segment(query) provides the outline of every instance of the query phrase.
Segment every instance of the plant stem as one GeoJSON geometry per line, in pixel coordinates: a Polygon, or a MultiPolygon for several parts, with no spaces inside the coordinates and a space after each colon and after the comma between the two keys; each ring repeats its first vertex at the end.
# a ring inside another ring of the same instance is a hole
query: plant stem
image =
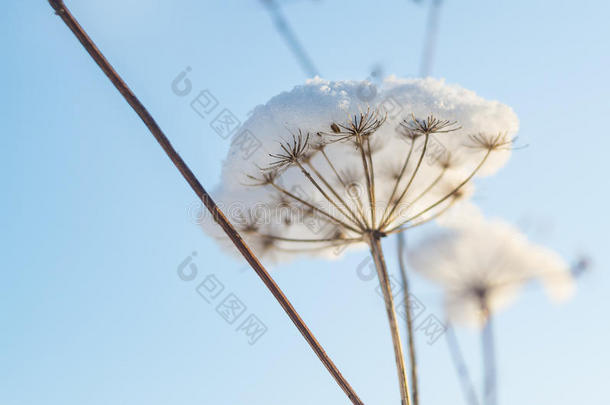
{"type": "Polygon", "coordinates": [[[484,369],[484,376],[483,405],[495,405],[497,397],[496,389],[497,385],[496,376],[496,362],[492,318],[488,311],[487,311],[486,321],[482,331],[482,346],[484,369]]]}
{"type": "Polygon", "coordinates": [[[412,395],[414,405],[419,405],[419,399],[418,376],[415,348],[411,302],[410,297],[410,289],[406,267],[404,260],[405,237],[404,233],[398,233],[398,255],[400,272],[402,277],[403,289],[405,297],[404,303],[405,307],[408,338],[408,344],[411,373],[412,395]]]}
{"type": "Polygon", "coordinates": [[[369,243],[371,254],[377,270],[379,280],[385,303],[393,345],[400,389],[401,401],[401,405],[411,405],[410,394],[402,345],[399,332],[389,278],[385,261],[380,241],[380,237],[377,232],[372,232],[369,236],[369,243]]]}
{"type": "Polygon", "coordinates": [[[371,178],[371,174],[369,170],[369,165],[366,156],[364,148],[364,143],[362,139],[361,135],[357,135],[356,139],[359,151],[361,156],[365,178],[366,180],[367,190],[370,208],[371,224],[371,228],[375,228],[375,204],[375,196],[373,193],[372,183],[371,178]]]}
{"type": "Polygon", "coordinates": [[[61,0],[49,0],[50,4],[63,21],[110,80],[128,103],[139,116],[173,163],[212,215],[214,219],[221,227],[276,299],[324,365],[354,405],[363,404],[353,389],[324,350],[285,295],[266,270],[204,188],[191,170],[174,148],[152,116],[111,65],[61,0]]]}
{"type": "Polygon", "coordinates": [[[459,378],[466,401],[467,404],[472,405],[479,405],[479,402],[465,362],[455,333],[451,324],[447,320],[446,338],[452,360],[459,378]]]}

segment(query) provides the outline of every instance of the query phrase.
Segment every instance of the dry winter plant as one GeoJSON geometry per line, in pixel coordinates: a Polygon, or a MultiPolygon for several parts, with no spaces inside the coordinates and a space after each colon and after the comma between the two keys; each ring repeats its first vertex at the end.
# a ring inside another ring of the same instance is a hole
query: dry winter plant
{"type": "Polygon", "coordinates": [[[446,312],[451,322],[473,325],[481,328],[483,356],[485,368],[485,378],[482,403],[492,405],[496,404],[496,372],[492,323],[493,315],[511,303],[523,287],[534,281],[540,281],[554,300],[563,300],[570,296],[573,290],[573,279],[569,266],[554,252],[529,242],[525,236],[509,224],[498,220],[488,221],[476,213],[445,221],[446,230],[430,237],[410,249],[409,260],[412,268],[443,287],[446,312]]]}
{"type": "Polygon", "coordinates": [[[308,254],[337,257],[348,247],[367,246],[374,261],[383,293],[394,348],[402,403],[408,405],[411,401],[403,352],[381,240],[388,235],[405,231],[439,217],[458,201],[468,198],[472,188],[468,185],[474,177],[492,174],[507,161],[518,122],[511,109],[497,102],[486,101],[470,91],[432,79],[408,80],[389,78],[379,92],[380,105],[363,104],[358,97],[359,82],[314,80],[271,99],[266,105],[257,107],[238,132],[249,131],[257,137],[264,147],[247,162],[239,155],[239,145],[233,145],[224,164],[221,187],[217,192],[220,201],[231,208],[231,219],[258,254],[281,260],[301,254],[308,254]],[[400,107],[402,114],[392,114],[383,107],[389,103],[400,107]]]}
{"type": "Polygon", "coordinates": [[[50,4],[58,15],[113,84],[132,108],[142,120],[159,144],[207,209],[216,223],[220,227],[270,291],[340,387],[354,405],[361,405],[362,402],[346,379],[342,375],[288,299],[239,234],[204,188],[191,170],[174,148],[152,116],[111,65],[61,0],[49,0],[50,4]]]}
{"type": "MultiPolygon", "coordinates": [[[[306,254],[338,259],[347,249],[367,247],[373,259],[383,294],[393,344],[402,405],[419,404],[418,392],[410,389],[388,273],[381,241],[386,237],[450,215],[455,203],[467,201],[473,191],[472,180],[477,177],[491,175],[508,161],[518,122],[511,108],[497,102],[485,100],[468,90],[436,80],[417,80],[387,79],[372,102],[363,103],[359,96],[360,82],[313,80],[271,99],[267,104],[257,107],[238,131],[224,164],[221,185],[216,194],[229,211],[228,219],[176,151],[153,118],[84,31],[61,0],[49,0],[50,4],[142,120],[211,214],[213,221],[203,223],[206,231],[218,238],[224,234],[247,261],[279,303],[352,403],[363,404],[254,253],[279,261],[306,254]],[[242,143],[235,141],[247,132],[261,143],[257,154],[243,158],[242,143]]],[[[450,319],[475,323],[483,327],[483,342],[489,369],[484,399],[489,405],[494,404],[492,315],[513,297],[520,286],[534,278],[541,279],[553,294],[561,298],[570,292],[569,277],[561,260],[551,252],[532,246],[512,228],[499,222],[488,223],[478,218],[460,223],[450,220],[451,231],[424,243],[413,254],[411,260],[416,269],[444,285],[450,319]]],[[[416,362],[410,313],[407,307],[411,380],[417,385],[416,362]]]]}

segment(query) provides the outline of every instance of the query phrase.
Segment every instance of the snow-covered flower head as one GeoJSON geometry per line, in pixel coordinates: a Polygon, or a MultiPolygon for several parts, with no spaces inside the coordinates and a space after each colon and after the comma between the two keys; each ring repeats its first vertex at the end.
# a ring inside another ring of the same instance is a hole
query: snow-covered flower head
{"type": "Polygon", "coordinates": [[[452,321],[478,325],[484,324],[488,316],[506,307],[526,284],[536,280],[541,282],[552,299],[559,300],[569,297],[573,290],[573,279],[568,265],[555,252],[529,242],[526,237],[515,228],[500,220],[486,220],[478,214],[465,220],[447,220],[449,228],[424,240],[410,249],[409,262],[415,270],[443,287],[447,315],[452,321]]]}
{"type": "MultiPolygon", "coordinates": [[[[518,128],[518,120],[510,108],[498,102],[485,100],[468,90],[433,79],[387,79],[378,91],[374,103],[363,101],[359,95],[360,81],[327,81],[317,78],[272,98],[267,104],[256,107],[249,118],[236,133],[223,168],[221,185],[214,195],[228,210],[229,217],[258,254],[269,253],[278,260],[296,253],[308,252],[336,257],[348,246],[362,244],[372,235],[380,237],[412,227],[435,218],[449,209],[456,200],[468,198],[472,191],[472,177],[491,174],[505,163],[509,156],[512,139],[518,128]],[[256,139],[257,150],[244,158],[244,135],[256,139]]],[[[205,226],[211,233],[215,227],[205,226]]]]}

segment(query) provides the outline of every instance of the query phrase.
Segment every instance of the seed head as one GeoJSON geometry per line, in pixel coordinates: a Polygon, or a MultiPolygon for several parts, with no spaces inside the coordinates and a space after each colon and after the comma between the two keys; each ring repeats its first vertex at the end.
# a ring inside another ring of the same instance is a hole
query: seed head
{"type": "Polygon", "coordinates": [[[446,133],[456,131],[462,127],[458,126],[456,121],[440,120],[431,115],[424,119],[417,119],[413,114],[411,119],[406,119],[401,122],[402,131],[401,134],[410,139],[414,139],[420,136],[433,134],[436,133],[446,133]]]}
{"type": "Polygon", "coordinates": [[[366,138],[375,133],[384,123],[388,115],[381,116],[377,110],[373,110],[367,109],[366,112],[354,115],[351,119],[345,123],[332,123],[330,127],[332,132],[327,134],[336,138],[332,142],[339,142],[349,140],[358,137],[366,138]]]}
{"type": "Polygon", "coordinates": [[[254,175],[246,174],[246,176],[250,181],[250,183],[244,183],[244,185],[249,186],[267,186],[275,183],[276,179],[281,175],[281,171],[277,169],[262,169],[259,167],[259,171],[258,175],[254,175]]]}
{"type": "Polygon", "coordinates": [[[475,149],[480,149],[489,151],[498,150],[512,150],[513,139],[508,136],[508,133],[498,133],[497,135],[493,135],[480,133],[473,135],[469,135],[469,143],[464,146],[475,149]]]}
{"type": "Polygon", "coordinates": [[[299,128],[297,133],[291,133],[292,139],[280,143],[281,152],[276,154],[268,154],[273,159],[269,166],[263,170],[280,170],[285,169],[300,162],[308,154],[310,134],[302,132],[299,128]]]}

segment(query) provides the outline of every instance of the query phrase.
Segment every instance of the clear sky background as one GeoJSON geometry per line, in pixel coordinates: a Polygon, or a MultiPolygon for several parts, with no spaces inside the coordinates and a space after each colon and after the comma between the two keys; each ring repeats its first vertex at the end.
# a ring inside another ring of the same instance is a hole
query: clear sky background
{"type": "MultiPolygon", "coordinates": [[[[47,1],[4,1],[0,21],[2,96],[0,100],[1,134],[0,403],[4,405],[57,404],[212,404],[217,405],[348,404],[347,400],[258,278],[240,261],[226,255],[193,222],[194,195],[141,122],[48,6],[47,1]],[[269,328],[254,346],[196,293],[196,285],[212,273],[269,328]],[[175,270],[191,253],[199,278],[182,282],[175,270]]],[[[553,306],[539,289],[529,288],[515,305],[497,317],[500,405],[606,404],[609,372],[608,180],[610,64],[610,3],[604,1],[446,0],[442,8],[433,74],[514,107],[521,121],[520,142],[531,146],[515,152],[511,162],[497,175],[479,184],[476,200],[487,214],[515,221],[533,240],[554,248],[569,262],[584,253],[593,257],[594,269],[580,280],[575,298],[560,306],[553,306]]],[[[145,104],[205,186],[212,190],[219,178],[220,164],[229,147],[189,105],[190,97],[179,98],[170,90],[173,79],[189,65],[193,92],[207,89],[242,121],[253,107],[307,79],[259,1],[210,1],[74,0],[67,3],[90,35],[145,104]]],[[[375,282],[360,280],[355,271],[367,255],[361,251],[334,262],[306,261],[271,267],[274,277],[367,405],[397,404],[398,392],[389,333],[382,300],[375,293],[375,282]]],[[[369,1],[294,0],[282,3],[285,14],[323,77],[331,79],[365,79],[378,64],[386,75],[418,76],[429,3],[393,0],[369,1]]],[[[430,346],[420,333],[418,340],[423,404],[464,404],[443,338],[430,346]]],[[[478,337],[474,331],[459,329],[458,334],[477,385],[481,379],[478,337]]],[[[439,290],[422,279],[414,279],[414,291],[431,315],[443,316],[439,290]]],[[[395,239],[384,241],[388,253],[394,250],[395,239]]],[[[425,229],[413,232],[412,239],[421,236],[425,229]]]]}

